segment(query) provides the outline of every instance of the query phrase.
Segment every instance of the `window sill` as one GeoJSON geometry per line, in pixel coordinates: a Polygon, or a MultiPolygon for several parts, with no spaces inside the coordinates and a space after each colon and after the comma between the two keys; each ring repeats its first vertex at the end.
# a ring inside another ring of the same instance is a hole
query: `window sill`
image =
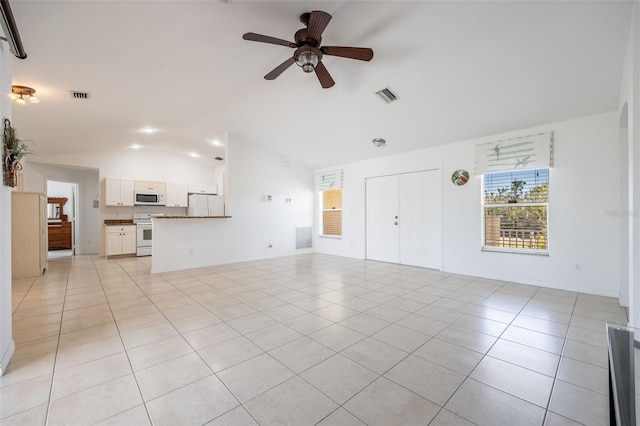
{"type": "Polygon", "coordinates": [[[317,237],[321,238],[330,239],[341,240],[342,238],[342,236],[332,235],[320,235],[317,237]]]}
{"type": "Polygon", "coordinates": [[[540,256],[544,256],[549,257],[549,250],[542,250],[520,249],[515,249],[495,247],[486,246],[482,246],[480,251],[489,252],[505,253],[514,254],[520,254],[540,256]]]}

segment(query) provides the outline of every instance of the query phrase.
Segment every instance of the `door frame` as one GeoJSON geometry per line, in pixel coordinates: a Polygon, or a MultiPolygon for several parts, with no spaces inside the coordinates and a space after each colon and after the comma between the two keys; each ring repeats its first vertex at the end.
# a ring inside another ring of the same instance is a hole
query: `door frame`
{"type": "MultiPolygon", "coordinates": [[[[73,208],[72,223],[72,255],[76,255],[77,247],[77,241],[79,241],[80,236],[78,224],[80,220],[79,213],[79,182],[66,179],[45,177],[45,192],[48,198],[50,196],[48,187],[50,182],[57,182],[72,185],[72,199],[70,200],[73,208]]],[[[49,251],[48,242],[47,243],[47,252],[49,251]]]]}

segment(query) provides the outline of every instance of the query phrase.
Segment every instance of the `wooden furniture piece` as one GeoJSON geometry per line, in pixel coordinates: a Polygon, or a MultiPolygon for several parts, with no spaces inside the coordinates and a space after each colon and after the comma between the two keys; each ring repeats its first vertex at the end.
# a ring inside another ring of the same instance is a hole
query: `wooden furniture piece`
{"type": "Polygon", "coordinates": [[[33,192],[12,192],[12,217],[11,230],[12,258],[12,279],[19,279],[42,275],[47,267],[47,198],[45,194],[33,192]]]}
{"type": "Polygon", "coordinates": [[[54,249],[72,249],[72,225],[64,211],[64,206],[68,200],[66,197],[48,197],[48,204],[47,208],[48,216],[48,246],[49,250],[54,249]]]}

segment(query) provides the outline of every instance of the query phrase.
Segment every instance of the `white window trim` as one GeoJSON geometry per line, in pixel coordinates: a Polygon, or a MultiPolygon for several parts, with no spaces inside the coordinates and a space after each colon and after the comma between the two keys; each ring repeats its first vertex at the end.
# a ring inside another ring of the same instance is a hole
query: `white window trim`
{"type": "Polygon", "coordinates": [[[320,210],[319,219],[319,231],[318,236],[319,238],[336,239],[342,239],[343,234],[343,230],[341,227],[341,235],[323,234],[324,227],[323,218],[324,220],[323,214],[325,211],[329,212],[333,212],[338,211],[342,212],[342,208],[338,209],[323,209],[324,205],[323,194],[324,190],[320,190],[318,193],[318,201],[320,206],[321,206],[320,210]]]}
{"type": "Polygon", "coordinates": [[[485,203],[485,175],[481,175],[481,208],[480,223],[481,221],[480,231],[481,251],[488,252],[515,254],[543,256],[550,256],[551,241],[549,229],[550,206],[551,192],[551,173],[549,173],[549,197],[547,203],[511,203],[491,204],[490,207],[519,206],[537,206],[546,205],[547,209],[547,249],[543,250],[520,248],[513,248],[489,246],[485,246],[485,207],[487,206],[485,203]]]}

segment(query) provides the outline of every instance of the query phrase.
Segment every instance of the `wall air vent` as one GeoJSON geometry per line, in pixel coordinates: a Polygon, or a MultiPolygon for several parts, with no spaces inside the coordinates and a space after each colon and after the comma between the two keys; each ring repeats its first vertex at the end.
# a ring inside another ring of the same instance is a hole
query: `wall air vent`
{"type": "Polygon", "coordinates": [[[216,160],[221,161],[224,160],[222,159],[224,158],[218,156],[213,158],[216,160]]]}
{"type": "Polygon", "coordinates": [[[312,248],[312,227],[296,227],[296,249],[312,248]]]}
{"type": "Polygon", "coordinates": [[[397,95],[388,88],[386,88],[376,92],[377,95],[387,103],[390,103],[397,100],[398,99],[397,95]]]}
{"type": "Polygon", "coordinates": [[[70,96],[75,99],[88,99],[90,98],[90,94],[88,92],[84,92],[71,90],[70,92],[70,96]]]}

